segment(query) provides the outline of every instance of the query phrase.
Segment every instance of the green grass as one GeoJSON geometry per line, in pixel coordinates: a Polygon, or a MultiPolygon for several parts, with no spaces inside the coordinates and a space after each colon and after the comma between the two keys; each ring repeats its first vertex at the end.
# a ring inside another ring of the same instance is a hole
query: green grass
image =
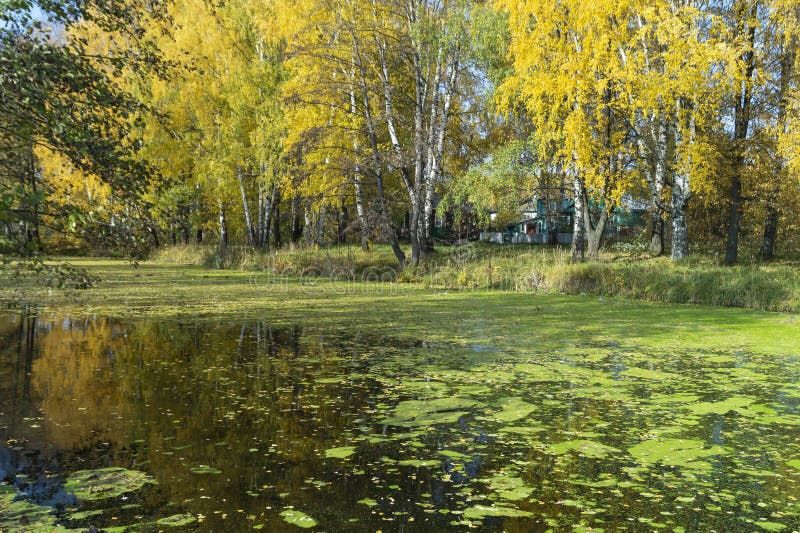
{"type": "Polygon", "coordinates": [[[216,319],[254,317],[266,319],[276,325],[310,324],[323,329],[354,325],[413,339],[426,338],[473,344],[482,340],[508,348],[529,344],[533,335],[537,346],[562,346],[566,343],[598,343],[623,338],[638,345],[736,347],[783,352],[795,350],[800,340],[797,315],[760,312],[742,309],[712,309],[702,306],[659,304],[620,298],[485,289],[453,290],[435,287],[423,282],[356,282],[317,278],[286,278],[266,272],[209,269],[201,266],[146,262],[137,266],[118,260],[76,259],[74,265],[86,267],[103,279],[94,289],[67,292],[35,285],[32,281],[0,279],[0,302],[17,307],[29,304],[67,314],[130,317],[212,317],[216,319]]]}
{"type": "Polygon", "coordinates": [[[248,248],[233,248],[221,256],[212,247],[182,246],[163,249],[154,258],[154,262],[199,265],[228,269],[301,275],[306,278],[323,277],[340,280],[389,279],[401,282],[414,283],[426,288],[451,290],[490,289],[557,294],[615,296],[657,302],[702,304],[716,306],[740,307],[772,311],[800,312],[800,269],[795,262],[753,263],[732,267],[721,266],[711,257],[697,255],[676,264],[667,258],[648,258],[642,254],[606,251],[600,260],[578,264],[570,263],[567,248],[523,245],[510,246],[477,243],[464,246],[442,246],[419,268],[397,272],[394,256],[388,246],[376,246],[366,252],[357,247],[343,246],[324,249],[287,249],[274,252],[261,252],[248,248]]]}

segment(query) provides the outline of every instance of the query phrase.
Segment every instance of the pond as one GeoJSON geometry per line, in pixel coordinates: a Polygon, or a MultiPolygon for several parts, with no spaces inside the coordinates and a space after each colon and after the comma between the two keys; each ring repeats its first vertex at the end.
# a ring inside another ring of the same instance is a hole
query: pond
{"type": "MultiPolygon", "coordinates": [[[[107,531],[300,531],[441,531],[474,528],[487,531],[788,531],[800,529],[800,358],[789,350],[762,353],[747,343],[718,346],[697,341],[650,343],[623,335],[576,335],[568,328],[545,343],[518,332],[509,338],[485,332],[489,325],[469,315],[446,326],[459,333],[450,340],[415,329],[411,335],[394,335],[370,325],[303,322],[274,325],[268,317],[171,319],[82,317],[30,312],[0,313],[0,531],[86,530],[91,525],[107,531]]],[[[776,326],[766,334],[779,337],[787,332],[776,326]]]]}

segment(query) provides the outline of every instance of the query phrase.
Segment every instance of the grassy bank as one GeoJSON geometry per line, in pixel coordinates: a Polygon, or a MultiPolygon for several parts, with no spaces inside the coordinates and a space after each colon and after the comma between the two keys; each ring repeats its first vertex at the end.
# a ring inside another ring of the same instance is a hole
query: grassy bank
{"type": "Polygon", "coordinates": [[[321,249],[289,249],[272,252],[235,247],[222,256],[213,247],[179,246],[161,250],[152,260],[157,263],[189,265],[299,277],[306,279],[323,277],[341,281],[377,280],[416,284],[426,288],[442,290],[488,289],[574,295],[614,296],[655,302],[686,303],[748,308],[772,311],[800,311],[800,269],[796,262],[755,263],[731,267],[720,266],[713,258],[696,256],[675,264],[666,258],[649,258],[642,254],[624,250],[604,252],[600,260],[578,264],[570,263],[567,249],[541,246],[520,245],[512,246],[476,243],[462,246],[440,247],[423,266],[415,270],[397,271],[395,258],[388,247],[379,245],[366,252],[357,247],[343,246],[321,249]]]}
{"type": "Polygon", "coordinates": [[[562,349],[566,346],[630,343],[643,346],[703,347],[710,350],[741,348],[762,352],[793,353],[799,341],[798,315],[760,312],[742,309],[712,309],[702,306],[657,304],[629,299],[491,290],[446,290],[427,288],[421,283],[338,281],[327,278],[285,278],[252,271],[211,269],[201,266],[145,262],[136,267],[120,260],[74,259],[75,265],[84,267],[103,279],[93,289],[67,292],[0,277],[0,304],[16,307],[28,304],[66,316],[139,317],[192,322],[197,319],[238,323],[244,320],[263,320],[276,327],[302,324],[325,330],[356,326],[365,331],[383,332],[402,338],[490,345],[511,352],[535,345],[537,350],[562,349]]]}

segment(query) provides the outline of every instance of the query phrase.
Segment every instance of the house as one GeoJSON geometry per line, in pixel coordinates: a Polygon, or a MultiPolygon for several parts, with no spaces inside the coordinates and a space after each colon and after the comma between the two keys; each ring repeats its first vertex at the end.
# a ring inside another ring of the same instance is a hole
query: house
{"type": "MultiPolygon", "coordinates": [[[[501,243],[534,243],[567,244],[572,241],[575,208],[573,199],[567,196],[566,191],[562,191],[556,198],[546,198],[535,196],[521,202],[518,210],[520,219],[505,226],[505,231],[484,231],[480,233],[480,240],[501,243]]],[[[647,209],[646,204],[626,194],[621,200],[620,204],[612,213],[605,230],[605,238],[632,238],[638,229],[644,228],[647,209]]],[[[492,221],[496,220],[496,212],[489,216],[492,221]]]]}

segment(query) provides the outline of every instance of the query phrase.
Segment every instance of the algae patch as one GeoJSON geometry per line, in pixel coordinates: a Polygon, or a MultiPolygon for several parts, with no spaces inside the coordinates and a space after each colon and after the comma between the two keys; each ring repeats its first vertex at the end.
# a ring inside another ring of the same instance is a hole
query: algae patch
{"type": "Polygon", "coordinates": [[[191,472],[195,474],[221,474],[221,470],[207,465],[199,465],[190,469],[191,472]]]}
{"type": "Polygon", "coordinates": [[[498,402],[499,407],[501,407],[500,411],[493,414],[493,417],[503,422],[513,422],[525,418],[531,414],[535,409],[534,405],[524,401],[520,398],[516,397],[511,397],[509,398],[505,398],[498,402]]]}
{"type": "Polygon", "coordinates": [[[398,403],[395,409],[395,416],[382,420],[382,423],[393,426],[408,427],[417,427],[457,422],[460,417],[468,414],[467,410],[478,404],[475,400],[453,397],[424,400],[409,400],[398,403]]]}
{"type": "Polygon", "coordinates": [[[704,442],[692,439],[666,438],[664,439],[653,439],[642,442],[628,449],[629,454],[642,464],[661,464],[667,466],[675,466],[698,470],[704,470],[709,469],[711,465],[701,460],[708,457],[727,454],[728,450],[719,446],[706,447],[704,442]]]}
{"type": "Polygon", "coordinates": [[[117,467],[102,468],[104,469],[78,471],[70,475],[66,480],[64,487],[66,491],[72,493],[80,500],[93,501],[116,497],[139,490],[147,484],[157,484],[156,479],[143,472],[117,467]]]}
{"type": "Polygon", "coordinates": [[[50,532],[55,531],[56,518],[52,513],[53,508],[35,504],[25,499],[15,500],[17,496],[15,492],[8,491],[0,493],[0,531],[35,531],[50,532]]]}
{"type": "Polygon", "coordinates": [[[294,509],[285,509],[279,514],[287,523],[306,529],[311,528],[317,525],[317,521],[312,517],[301,511],[294,509]]]}
{"type": "Polygon", "coordinates": [[[345,446],[341,447],[332,448],[325,450],[325,458],[337,458],[341,459],[349,457],[355,453],[355,447],[351,446],[345,446]]]}
{"type": "Polygon", "coordinates": [[[196,518],[192,515],[187,513],[188,514],[178,514],[159,519],[155,523],[160,526],[175,527],[187,526],[196,522],[196,518]]]}
{"type": "Polygon", "coordinates": [[[570,440],[549,446],[549,452],[556,455],[563,455],[574,451],[579,453],[584,456],[594,458],[600,458],[605,457],[611,454],[620,452],[622,450],[593,441],[577,439],[579,440],[570,440]]]}
{"type": "Polygon", "coordinates": [[[469,508],[464,511],[464,518],[479,520],[489,517],[525,517],[532,516],[531,512],[521,510],[510,507],[502,506],[492,506],[476,505],[469,508]]]}

